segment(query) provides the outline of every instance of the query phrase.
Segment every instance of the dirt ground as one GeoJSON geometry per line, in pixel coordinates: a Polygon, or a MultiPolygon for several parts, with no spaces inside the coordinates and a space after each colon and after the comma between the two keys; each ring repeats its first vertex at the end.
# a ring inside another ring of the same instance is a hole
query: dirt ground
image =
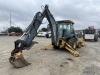
{"type": "Polygon", "coordinates": [[[66,50],[55,50],[51,48],[52,49],[46,50],[41,50],[44,46],[49,45],[51,40],[47,38],[43,37],[37,37],[33,40],[39,42],[39,44],[35,44],[31,49],[32,50],[25,50],[23,53],[23,54],[25,58],[28,62],[32,63],[31,65],[21,68],[16,68],[12,66],[9,62],[10,53],[14,48],[14,41],[20,37],[16,36],[0,36],[0,75],[100,75],[100,40],[99,38],[99,42],[85,42],[85,46],[81,48],[78,48],[77,50],[80,54],[82,56],[78,57],[74,57],[71,53],[66,50]]]}

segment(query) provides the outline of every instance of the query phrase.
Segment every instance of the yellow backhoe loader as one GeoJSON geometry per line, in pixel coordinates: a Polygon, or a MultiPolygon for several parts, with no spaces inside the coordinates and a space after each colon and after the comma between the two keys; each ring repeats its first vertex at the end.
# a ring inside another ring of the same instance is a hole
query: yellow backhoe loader
{"type": "Polygon", "coordinates": [[[69,51],[75,56],[79,56],[80,54],[75,50],[78,45],[79,44],[83,46],[84,44],[83,45],[83,40],[79,41],[76,35],[75,34],[73,26],[74,22],[70,20],[66,20],[58,21],[59,22],[55,21],[55,20],[53,16],[50,12],[48,8],[48,5],[45,5],[43,12],[37,12],[33,19],[33,20],[30,25],[26,28],[23,34],[19,39],[14,42],[15,43],[15,47],[13,51],[11,53],[11,57],[9,59],[10,63],[16,67],[23,67],[28,65],[31,64],[27,62],[24,58],[22,52],[24,50],[29,49],[37,42],[32,41],[37,35],[37,31],[39,27],[42,23],[43,19],[46,17],[49,23],[49,24],[51,31],[51,41],[52,39],[51,43],[53,44],[51,44],[53,48],[57,49],[58,48],[64,48],[69,51]]]}

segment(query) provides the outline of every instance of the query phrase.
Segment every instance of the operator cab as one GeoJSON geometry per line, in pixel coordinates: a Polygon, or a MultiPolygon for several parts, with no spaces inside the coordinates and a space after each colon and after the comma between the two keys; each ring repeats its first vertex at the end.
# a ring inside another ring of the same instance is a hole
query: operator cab
{"type": "Polygon", "coordinates": [[[62,38],[62,37],[67,39],[68,38],[72,37],[75,33],[74,34],[74,30],[73,26],[74,22],[70,20],[63,20],[61,21],[57,21],[58,27],[58,38],[62,38]]]}

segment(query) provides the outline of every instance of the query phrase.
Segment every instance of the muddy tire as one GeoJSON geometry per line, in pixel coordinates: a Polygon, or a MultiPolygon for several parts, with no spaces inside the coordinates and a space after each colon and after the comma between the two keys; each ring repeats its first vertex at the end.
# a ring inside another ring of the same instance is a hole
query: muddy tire
{"type": "Polygon", "coordinates": [[[68,44],[74,49],[76,50],[77,45],[77,41],[76,38],[72,37],[74,38],[72,38],[68,40],[68,44]]]}

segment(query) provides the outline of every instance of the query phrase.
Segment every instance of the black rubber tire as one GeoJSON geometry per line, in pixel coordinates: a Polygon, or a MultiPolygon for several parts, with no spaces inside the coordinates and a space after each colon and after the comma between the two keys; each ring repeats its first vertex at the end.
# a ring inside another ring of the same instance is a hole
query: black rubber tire
{"type": "Polygon", "coordinates": [[[98,36],[95,36],[94,41],[97,42],[98,42],[98,36]]]}
{"type": "Polygon", "coordinates": [[[54,50],[55,49],[59,49],[59,46],[53,45],[54,50]]]}
{"type": "Polygon", "coordinates": [[[46,34],[46,38],[49,38],[49,36],[50,35],[46,34]]]}
{"type": "Polygon", "coordinates": [[[98,38],[97,38],[93,40],[96,42],[98,42],[98,38]]]}
{"type": "MultiPolygon", "coordinates": [[[[68,43],[71,47],[72,45],[72,48],[76,50],[76,47],[74,47],[74,42],[76,42],[76,40],[73,36],[73,38],[70,38],[68,41],[68,43]]],[[[77,45],[76,44],[76,46],[77,46],[77,45]]]]}

